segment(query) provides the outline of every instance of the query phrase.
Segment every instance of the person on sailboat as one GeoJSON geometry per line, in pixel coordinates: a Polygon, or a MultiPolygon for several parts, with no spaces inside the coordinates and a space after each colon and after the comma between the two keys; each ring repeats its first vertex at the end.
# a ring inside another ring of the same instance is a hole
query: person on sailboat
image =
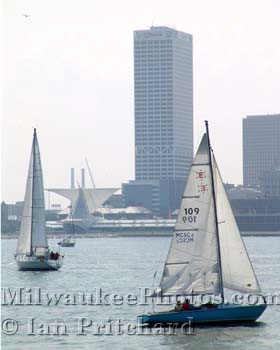
{"type": "Polygon", "coordinates": [[[182,311],[186,311],[190,310],[191,304],[190,305],[190,300],[186,298],[182,305],[182,311]]]}
{"type": "Polygon", "coordinates": [[[178,300],[175,306],[174,310],[172,310],[173,312],[175,310],[176,311],[182,311],[182,304],[180,300],[178,300]]]}

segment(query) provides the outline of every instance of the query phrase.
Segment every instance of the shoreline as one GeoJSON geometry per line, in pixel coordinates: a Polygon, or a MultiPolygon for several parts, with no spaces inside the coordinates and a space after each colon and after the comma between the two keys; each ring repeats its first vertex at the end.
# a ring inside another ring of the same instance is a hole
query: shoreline
{"type": "MultiPolygon", "coordinates": [[[[162,233],[156,232],[102,232],[98,233],[81,233],[75,234],[75,239],[92,238],[110,238],[131,237],[172,237],[173,232],[160,232],[162,233]]],[[[276,231],[254,232],[246,231],[248,232],[241,232],[241,237],[280,237],[280,231],[276,231]]],[[[53,232],[51,233],[47,233],[47,237],[51,239],[61,239],[68,235],[61,232],[53,232]]],[[[19,233],[1,233],[1,239],[18,239],[19,233]]]]}

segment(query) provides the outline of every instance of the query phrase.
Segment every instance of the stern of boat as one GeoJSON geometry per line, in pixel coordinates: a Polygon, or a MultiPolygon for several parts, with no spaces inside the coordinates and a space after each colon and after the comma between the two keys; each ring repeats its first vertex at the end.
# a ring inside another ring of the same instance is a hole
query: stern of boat
{"type": "Polygon", "coordinates": [[[51,260],[47,258],[40,257],[34,256],[29,256],[21,255],[15,257],[16,262],[18,267],[18,270],[23,271],[31,271],[52,270],[57,270],[61,268],[63,261],[63,257],[58,258],[60,259],[55,260],[51,260]]]}
{"type": "Polygon", "coordinates": [[[138,324],[149,324],[150,319],[150,315],[148,315],[142,314],[144,315],[139,315],[137,316],[137,320],[138,324]]]}

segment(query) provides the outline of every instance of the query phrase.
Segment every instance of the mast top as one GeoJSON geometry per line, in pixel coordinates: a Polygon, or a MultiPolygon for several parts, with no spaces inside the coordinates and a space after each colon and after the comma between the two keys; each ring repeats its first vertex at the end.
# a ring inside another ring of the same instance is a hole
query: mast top
{"type": "Polygon", "coordinates": [[[206,131],[208,143],[210,150],[211,148],[210,143],[209,128],[208,124],[208,120],[203,121],[205,122],[206,131]]]}

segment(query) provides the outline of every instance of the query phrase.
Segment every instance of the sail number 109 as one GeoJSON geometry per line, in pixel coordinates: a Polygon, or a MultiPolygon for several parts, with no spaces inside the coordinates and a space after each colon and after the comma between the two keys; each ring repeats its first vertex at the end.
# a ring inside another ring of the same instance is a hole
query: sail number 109
{"type": "Polygon", "coordinates": [[[184,208],[185,215],[183,215],[182,219],[184,223],[196,223],[196,219],[199,212],[199,208],[184,208]]]}

